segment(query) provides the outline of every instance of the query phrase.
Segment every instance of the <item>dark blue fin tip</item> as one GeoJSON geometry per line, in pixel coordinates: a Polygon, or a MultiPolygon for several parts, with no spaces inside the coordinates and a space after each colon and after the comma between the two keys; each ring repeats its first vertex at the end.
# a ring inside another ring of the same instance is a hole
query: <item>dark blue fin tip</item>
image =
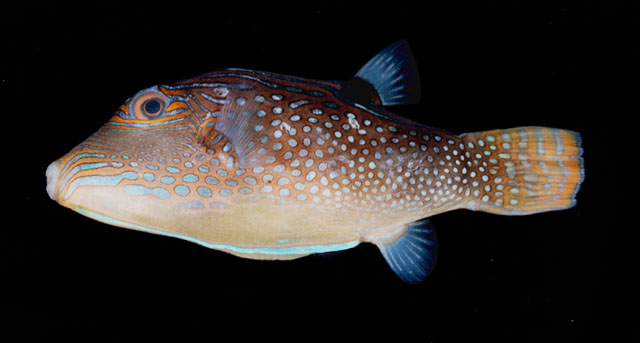
{"type": "Polygon", "coordinates": [[[408,224],[408,228],[404,235],[393,242],[385,244],[377,244],[385,259],[394,272],[406,283],[415,284],[423,282],[433,269],[435,265],[437,257],[437,239],[436,234],[429,220],[426,219],[408,224]]]}
{"type": "Polygon", "coordinates": [[[417,64],[408,43],[405,39],[391,44],[366,63],[358,72],[355,76],[365,80],[374,86],[378,93],[383,105],[417,104],[420,100],[421,94],[421,87],[417,64]]]}

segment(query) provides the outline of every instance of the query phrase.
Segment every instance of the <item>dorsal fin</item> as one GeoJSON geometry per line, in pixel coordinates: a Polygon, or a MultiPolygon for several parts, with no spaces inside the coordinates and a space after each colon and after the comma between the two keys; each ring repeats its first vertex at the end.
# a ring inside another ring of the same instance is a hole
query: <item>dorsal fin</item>
{"type": "Polygon", "coordinates": [[[401,40],[390,45],[383,50],[365,64],[354,77],[360,78],[370,83],[377,91],[381,100],[383,105],[417,104],[420,100],[421,94],[421,87],[417,65],[406,40],[401,40]]]}

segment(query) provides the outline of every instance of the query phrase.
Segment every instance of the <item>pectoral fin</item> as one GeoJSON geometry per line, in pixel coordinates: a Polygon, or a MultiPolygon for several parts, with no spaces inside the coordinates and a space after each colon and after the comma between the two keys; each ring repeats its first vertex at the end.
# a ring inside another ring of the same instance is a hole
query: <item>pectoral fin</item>
{"type": "Polygon", "coordinates": [[[215,129],[231,140],[237,157],[237,161],[239,168],[251,168],[269,165],[275,161],[276,157],[271,146],[274,142],[269,142],[272,131],[266,115],[270,109],[270,105],[267,99],[251,90],[234,89],[229,92],[226,102],[219,115],[215,129]]]}

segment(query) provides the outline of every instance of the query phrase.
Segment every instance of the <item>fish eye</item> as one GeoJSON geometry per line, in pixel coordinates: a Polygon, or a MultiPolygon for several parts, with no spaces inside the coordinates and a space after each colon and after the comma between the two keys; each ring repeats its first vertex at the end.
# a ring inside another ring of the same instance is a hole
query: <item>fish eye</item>
{"type": "Polygon", "coordinates": [[[146,116],[153,117],[157,116],[160,112],[162,108],[162,105],[158,99],[153,98],[148,100],[143,103],[142,107],[143,111],[146,116]]]}
{"type": "Polygon", "coordinates": [[[166,109],[167,103],[166,97],[161,93],[154,89],[149,89],[138,93],[129,104],[129,113],[139,120],[145,120],[158,118],[163,114],[165,109],[166,109]]]}

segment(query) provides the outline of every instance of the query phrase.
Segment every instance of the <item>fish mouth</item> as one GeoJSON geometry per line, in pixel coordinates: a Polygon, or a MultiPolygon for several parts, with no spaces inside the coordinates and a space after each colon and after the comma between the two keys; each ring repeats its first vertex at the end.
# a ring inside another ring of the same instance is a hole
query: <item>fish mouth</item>
{"type": "Polygon", "coordinates": [[[49,165],[46,170],[45,174],[47,182],[46,189],[48,195],[53,201],[58,201],[57,188],[59,180],[60,170],[59,165],[61,164],[57,161],[55,161],[49,165]]]}

